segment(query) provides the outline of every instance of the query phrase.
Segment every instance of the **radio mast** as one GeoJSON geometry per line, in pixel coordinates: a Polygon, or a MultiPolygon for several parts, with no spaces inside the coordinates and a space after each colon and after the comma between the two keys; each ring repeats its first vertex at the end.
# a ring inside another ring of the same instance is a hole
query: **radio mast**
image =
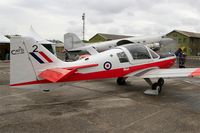
{"type": "Polygon", "coordinates": [[[83,32],[82,30],[83,36],[83,42],[85,39],[85,14],[84,12],[82,16],[83,24],[83,32]]]}

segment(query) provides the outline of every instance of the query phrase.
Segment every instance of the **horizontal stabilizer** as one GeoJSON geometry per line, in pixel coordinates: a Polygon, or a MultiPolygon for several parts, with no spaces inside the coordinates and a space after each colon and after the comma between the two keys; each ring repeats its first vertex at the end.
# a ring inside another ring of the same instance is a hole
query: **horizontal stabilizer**
{"type": "Polygon", "coordinates": [[[39,77],[47,80],[53,82],[57,82],[64,78],[66,78],[73,74],[79,69],[87,68],[91,67],[98,66],[98,64],[90,64],[88,65],[77,66],[66,68],[57,68],[47,69],[43,71],[39,74],[39,77]]]}
{"type": "Polygon", "coordinates": [[[71,69],[71,70],[59,68],[55,68],[53,69],[48,69],[44,71],[39,74],[39,77],[50,81],[52,82],[56,82],[60,80],[64,77],[66,77],[72,74],[77,70],[75,69],[71,69]]]}

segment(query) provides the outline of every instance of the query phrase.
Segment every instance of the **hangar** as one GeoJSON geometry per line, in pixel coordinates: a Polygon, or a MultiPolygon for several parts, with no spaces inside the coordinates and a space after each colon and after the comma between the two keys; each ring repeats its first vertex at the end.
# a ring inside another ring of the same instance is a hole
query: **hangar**
{"type": "Polygon", "coordinates": [[[0,60],[9,60],[9,56],[10,46],[10,40],[3,35],[0,35],[0,60]]]}
{"type": "Polygon", "coordinates": [[[89,39],[89,43],[93,43],[107,41],[119,39],[131,37],[134,37],[132,36],[122,35],[108,34],[102,33],[98,33],[96,34],[92,37],[89,39]]]}
{"type": "Polygon", "coordinates": [[[178,45],[177,48],[178,50],[178,47],[182,48],[183,51],[188,55],[190,55],[195,56],[200,54],[200,46],[199,48],[200,42],[200,33],[191,32],[178,30],[174,30],[165,35],[176,40],[178,45]]]}

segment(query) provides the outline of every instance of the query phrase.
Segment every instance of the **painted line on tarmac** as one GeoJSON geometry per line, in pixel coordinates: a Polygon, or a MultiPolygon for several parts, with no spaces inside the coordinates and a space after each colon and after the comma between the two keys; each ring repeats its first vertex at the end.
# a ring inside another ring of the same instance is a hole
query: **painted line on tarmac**
{"type": "Polygon", "coordinates": [[[183,81],[190,84],[197,86],[200,86],[200,82],[198,83],[194,81],[194,82],[187,80],[181,80],[183,81]]]}
{"type": "Polygon", "coordinates": [[[192,82],[187,80],[182,80],[187,83],[192,84],[192,82]]]}
{"type": "Polygon", "coordinates": [[[160,112],[164,111],[164,109],[162,110],[160,110],[156,112],[150,114],[142,118],[132,122],[133,123],[131,123],[127,125],[122,127],[121,129],[123,130],[132,126],[135,124],[147,119],[152,117],[158,114],[158,113],[162,113],[160,112]]]}

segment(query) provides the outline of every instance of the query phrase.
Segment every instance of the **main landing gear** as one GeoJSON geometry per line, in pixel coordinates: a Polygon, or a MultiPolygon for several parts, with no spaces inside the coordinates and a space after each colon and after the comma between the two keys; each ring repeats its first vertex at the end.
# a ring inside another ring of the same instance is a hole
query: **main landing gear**
{"type": "Polygon", "coordinates": [[[47,89],[44,89],[43,92],[49,92],[51,90],[47,89]]]}
{"type": "Polygon", "coordinates": [[[126,81],[127,77],[121,77],[117,78],[117,84],[120,85],[125,85],[126,83],[126,81]]]}
{"type": "Polygon", "coordinates": [[[145,80],[152,88],[153,89],[149,89],[143,92],[148,95],[159,95],[160,94],[162,90],[162,86],[164,85],[164,79],[163,78],[159,78],[158,81],[152,84],[151,80],[149,78],[145,78],[145,80]]]}

